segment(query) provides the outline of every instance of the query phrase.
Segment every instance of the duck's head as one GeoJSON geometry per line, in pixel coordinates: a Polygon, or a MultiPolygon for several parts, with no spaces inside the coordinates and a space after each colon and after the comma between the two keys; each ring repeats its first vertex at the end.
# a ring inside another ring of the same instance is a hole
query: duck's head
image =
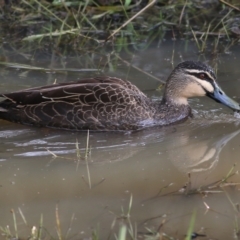
{"type": "Polygon", "coordinates": [[[218,102],[223,104],[234,110],[240,110],[240,105],[235,101],[226,95],[217,83],[216,80],[216,75],[211,67],[201,62],[190,61],[186,61],[177,65],[169,77],[167,81],[164,95],[164,99],[175,103],[176,104],[188,104],[187,99],[193,97],[207,96],[213,99],[218,102]]]}

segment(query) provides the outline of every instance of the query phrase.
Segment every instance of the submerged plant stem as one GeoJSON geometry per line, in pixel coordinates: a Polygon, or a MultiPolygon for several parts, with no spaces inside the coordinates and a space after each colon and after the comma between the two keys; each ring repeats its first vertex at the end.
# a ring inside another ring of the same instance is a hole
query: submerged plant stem
{"type": "Polygon", "coordinates": [[[11,209],[11,211],[13,215],[14,226],[16,237],[17,240],[18,238],[18,231],[17,226],[16,217],[14,209],[11,209]]]}
{"type": "Polygon", "coordinates": [[[86,164],[88,179],[89,187],[91,190],[92,186],[90,172],[89,168],[88,159],[89,144],[89,131],[88,129],[87,136],[87,140],[86,145],[85,156],[86,164]]]}
{"type": "Polygon", "coordinates": [[[58,236],[59,240],[62,240],[61,226],[60,222],[59,213],[58,206],[57,204],[55,212],[56,216],[57,231],[58,236]]]}

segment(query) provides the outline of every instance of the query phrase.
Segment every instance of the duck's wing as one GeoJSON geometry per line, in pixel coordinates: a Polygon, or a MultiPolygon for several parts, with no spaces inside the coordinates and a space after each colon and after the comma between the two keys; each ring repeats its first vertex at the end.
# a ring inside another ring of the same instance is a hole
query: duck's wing
{"type": "Polygon", "coordinates": [[[149,110],[148,103],[148,99],[137,87],[126,81],[117,78],[107,77],[109,78],[96,78],[84,79],[77,82],[55,84],[55,85],[33,88],[11,93],[1,94],[0,96],[6,99],[0,102],[0,118],[11,121],[26,124],[41,126],[61,128],[72,129],[101,129],[105,130],[112,129],[129,129],[128,125],[133,125],[149,110]]]}
{"type": "Polygon", "coordinates": [[[127,81],[118,78],[112,77],[97,77],[95,78],[90,78],[81,80],[76,82],[62,83],[40,87],[32,88],[27,89],[13,92],[0,94],[0,96],[14,103],[24,105],[33,105],[40,104],[47,101],[57,101],[74,102],[80,99],[84,104],[90,103],[94,101],[109,102],[120,101],[121,97],[128,93],[134,95],[141,97],[146,97],[136,86],[127,81]]]}

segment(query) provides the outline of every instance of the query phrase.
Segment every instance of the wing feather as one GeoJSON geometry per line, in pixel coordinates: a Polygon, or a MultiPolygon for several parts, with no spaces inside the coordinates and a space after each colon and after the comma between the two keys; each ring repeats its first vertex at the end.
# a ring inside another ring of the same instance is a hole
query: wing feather
{"type": "Polygon", "coordinates": [[[64,83],[28,89],[11,93],[0,94],[0,96],[6,98],[0,104],[0,117],[4,119],[25,124],[70,129],[106,129],[119,129],[136,128],[135,124],[143,118],[151,118],[148,101],[150,101],[138,88],[127,81],[112,77],[104,78],[99,77],[95,78],[84,79],[78,82],[64,83]]]}
{"type": "Polygon", "coordinates": [[[136,87],[129,82],[124,80],[112,77],[104,78],[98,77],[96,78],[91,78],[82,80],[77,82],[63,83],[41,87],[32,88],[24,90],[17,91],[12,93],[0,94],[0,96],[5,98],[15,103],[23,105],[33,105],[48,101],[56,101],[75,102],[79,100],[84,104],[89,103],[96,103],[96,101],[107,102],[123,101],[123,95],[127,93],[144,97],[146,96],[136,87]]]}

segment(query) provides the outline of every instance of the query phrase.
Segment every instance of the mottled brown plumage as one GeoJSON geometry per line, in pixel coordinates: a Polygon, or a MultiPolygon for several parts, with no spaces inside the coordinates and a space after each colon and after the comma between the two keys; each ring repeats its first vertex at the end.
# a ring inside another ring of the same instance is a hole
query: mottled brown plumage
{"type": "Polygon", "coordinates": [[[187,102],[187,97],[196,96],[208,95],[218,101],[212,92],[216,84],[214,80],[208,79],[216,75],[206,75],[213,70],[206,65],[198,62],[185,62],[178,65],[167,80],[167,85],[162,102],[155,102],[150,99],[135,86],[129,82],[115,77],[100,77],[85,79],[77,82],[63,83],[47,86],[28,89],[11,93],[1,94],[0,96],[5,98],[0,104],[0,118],[10,121],[25,124],[42,127],[48,127],[73,130],[135,130],[154,125],[166,125],[184,120],[191,115],[191,109],[187,102]],[[204,82],[202,86],[195,79],[200,72],[205,72],[207,79],[200,78],[204,82]],[[187,79],[186,74],[192,75],[187,79]],[[187,74],[186,69],[189,71],[187,74]]]}

